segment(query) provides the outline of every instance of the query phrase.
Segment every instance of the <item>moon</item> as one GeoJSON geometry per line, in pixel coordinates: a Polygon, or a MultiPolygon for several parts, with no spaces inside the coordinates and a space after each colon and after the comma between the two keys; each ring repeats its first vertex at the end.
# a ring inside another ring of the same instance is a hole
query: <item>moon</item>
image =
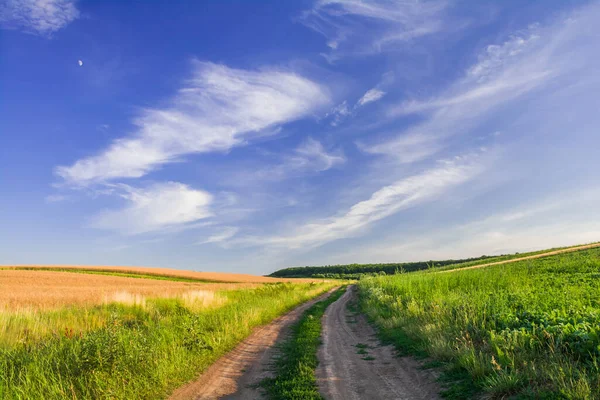
{"type": "Polygon", "coordinates": [[[78,60],[78,64],[80,67],[83,66],[83,61],[82,60],[78,60]]]}

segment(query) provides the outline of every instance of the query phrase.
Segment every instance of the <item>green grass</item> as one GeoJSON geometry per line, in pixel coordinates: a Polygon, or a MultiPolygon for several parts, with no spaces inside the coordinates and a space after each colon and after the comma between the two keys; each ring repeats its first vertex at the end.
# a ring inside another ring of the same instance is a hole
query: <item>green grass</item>
{"type": "Polygon", "coordinates": [[[481,265],[498,262],[512,260],[524,257],[533,256],[554,251],[568,249],[574,247],[578,247],[582,245],[573,246],[560,247],[529,252],[522,253],[518,253],[495,256],[484,259],[460,263],[452,264],[433,268],[429,268],[431,272],[435,272],[465,268],[474,266],[481,265]]]}
{"type": "Polygon", "coordinates": [[[342,296],[346,288],[344,287],[337,290],[326,299],[316,303],[305,312],[299,322],[292,327],[290,338],[281,345],[281,354],[275,363],[275,377],[265,379],[261,384],[270,399],[279,400],[299,400],[322,399],[316,384],[315,371],[318,364],[317,353],[318,348],[321,343],[321,318],[328,306],[342,296]]]}
{"type": "Polygon", "coordinates": [[[404,353],[427,357],[443,367],[447,388],[445,397],[460,399],[483,394],[490,398],[548,398],[585,399],[600,398],[600,248],[472,270],[457,271],[445,274],[421,272],[385,277],[370,278],[359,282],[361,308],[378,328],[382,339],[395,344],[404,353]]]}
{"type": "MultiPolygon", "coordinates": [[[[84,318],[107,313],[109,318],[98,327],[86,332],[68,328],[53,332],[42,340],[34,340],[25,335],[17,342],[5,342],[0,345],[0,399],[63,399],[67,398],[124,399],[147,399],[164,398],[173,390],[196,376],[247,336],[255,326],[264,324],[310,298],[328,289],[332,284],[269,284],[258,288],[220,292],[228,300],[216,308],[197,310],[178,299],[147,299],[144,306],[132,306],[114,304],[92,307],[77,316],[84,318]]],[[[50,317],[42,321],[51,325],[57,320],[50,317]]],[[[62,318],[70,312],[56,313],[54,318],[62,318]]]]}

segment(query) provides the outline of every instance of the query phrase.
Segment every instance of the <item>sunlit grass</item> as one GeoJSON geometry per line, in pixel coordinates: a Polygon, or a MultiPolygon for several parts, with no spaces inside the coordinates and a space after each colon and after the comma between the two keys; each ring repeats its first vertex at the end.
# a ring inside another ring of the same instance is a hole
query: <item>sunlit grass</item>
{"type": "Polygon", "coordinates": [[[108,303],[86,307],[73,307],[47,311],[18,310],[0,313],[0,398],[28,398],[53,399],[76,398],[158,398],[167,396],[171,391],[196,376],[219,357],[232,348],[250,333],[254,327],[268,322],[299,304],[329,289],[333,284],[281,284],[266,284],[256,288],[215,292],[195,291],[169,298],[143,297],[120,293],[108,303]]]}
{"type": "Polygon", "coordinates": [[[359,283],[363,308],[381,330],[383,336],[408,353],[425,354],[447,364],[447,369],[465,377],[473,385],[465,385],[463,391],[453,392],[456,398],[461,398],[472,389],[486,392],[490,397],[501,398],[517,394],[535,397],[545,395],[566,398],[600,398],[600,249],[589,250],[479,269],[437,274],[423,272],[367,279],[359,283]]]}

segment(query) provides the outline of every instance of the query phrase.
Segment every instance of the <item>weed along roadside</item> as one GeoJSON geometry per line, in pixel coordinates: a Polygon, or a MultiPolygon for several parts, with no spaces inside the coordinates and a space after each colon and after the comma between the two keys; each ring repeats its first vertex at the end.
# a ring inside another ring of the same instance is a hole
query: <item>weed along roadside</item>
{"type": "Polygon", "coordinates": [[[217,292],[215,306],[206,307],[193,299],[149,297],[142,303],[111,303],[70,310],[39,311],[35,320],[37,325],[27,325],[27,318],[20,319],[19,310],[0,313],[1,325],[19,334],[15,341],[3,342],[0,347],[0,398],[19,398],[26,399],[103,398],[127,399],[140,398],[165,398],[174,389],[195,377],[250,334],[255,327],[263,325],[334,286],[332,283],[275,283],[252,288],[217,292]],[[68,317],[71,312],[84,319],[94,320],[99,316],[107,316],[106,320],[101,319],[96,327],[90,330],[72,329],[53,331],[58,319],[68,317]],[[29,332],[37,327],[49,332],[36,339],[29,332]],[[26,329],[19,329],[19,321],[25,321],[26,329]]]}
{"type": "Polygon", "coordinates": [[[349,399],[456,399],[501,398],[600,399],[600,249],[596,244],[554,252],[537,252],[524,258],[503,256],[502,264],[488,264],[489,259],[466,265],[458,264],[447,274],[448,266],[420,271],[365,277],[357,281],[333,281],[223,284],[137,277],[41,270],[0,270],[2,288],[15,288],[0,293],[0,399],[30,399],[98,398],[245,399],[249,398],[342,400],[349,399]],[[39,277],[30,287],[22,284],[33,276],[39,277]]]}
{"type": "Polygon", "coordinates": [[[315,304],[306,311],[300,320],[292,327],[290,336],[279,347],[280,353],[274,364],[274,377],[264,379],[261,384],[270,399],[278,400],[293,399],[322,399],[318,389],[315,374],[315,370],[318,364],[317,351],[321,342],[322,318],[328,306],[336,301],[345,293],[345,286],[338,289],[327,298],[315,304]]]}
{"type": "Polygon", "coordinates": [[[318,352],[319,363],[316,373],[320,394],[327,400],[364,399],[376,400],[397,399],[426,400],[437,399],[440,390],[431,371],[423,371],[417,361],[409,357],[398,357],[394,347],[380,342],[376,337],[376,333],[365,317],[358,309],[356,286],[351,286],[341,298],[327,308],[323,322],[322,339],[323,343],[318,352]]]}
{"type": "Polygon", "coordinates": [[[591,399],[600,397],[600,279],[600,249],[596,248],[558,255],[444,274],[421,272],[361,280],[359,284],[361,309],[378,328],[380,337],[388,343],[393,343],[402,353],[427,357],[444,371],[445,398],[462,399],[483,394],[492,398],[506,398],[512,396],[531,398],[591,399]]]}

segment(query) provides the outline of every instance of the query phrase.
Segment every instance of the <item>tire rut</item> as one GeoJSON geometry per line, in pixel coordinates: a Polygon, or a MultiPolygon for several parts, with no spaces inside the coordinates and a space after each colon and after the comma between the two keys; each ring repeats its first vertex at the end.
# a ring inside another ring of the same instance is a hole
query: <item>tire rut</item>
{"type": "Polygon", "coordinates": [[[239,345],[212,365],[194,381],[178,389],[170,396],[170,400],[194,399],[198,400],[219,399],[263,399],[263,394],[258,385],[263,379],[271,376],[270,368],[273,358],[276,353],[276,344],[286,337],[292,324],[297,321],[308,308],[327,297],[338,288],[335,288],[299,306],[268,324],[257,329],[239,345]]]}
{"type": "Polygon", "coordinates": [[[374,330],[368,323],[363,315],[354,315],[347,306],[356,299],[356,287],[349,287],[346,293],[334,303],[329,306],[323,318],[322,345],[319,351],[319,366],[316,373],[320,392],[327,400],[356,399],[439,399],[440,386],[435,382],[436,377],[434,372],[420,369],[420,363],[409,357],[398,357],[393,346],[384,346],[379,343],[374,330]]]}

